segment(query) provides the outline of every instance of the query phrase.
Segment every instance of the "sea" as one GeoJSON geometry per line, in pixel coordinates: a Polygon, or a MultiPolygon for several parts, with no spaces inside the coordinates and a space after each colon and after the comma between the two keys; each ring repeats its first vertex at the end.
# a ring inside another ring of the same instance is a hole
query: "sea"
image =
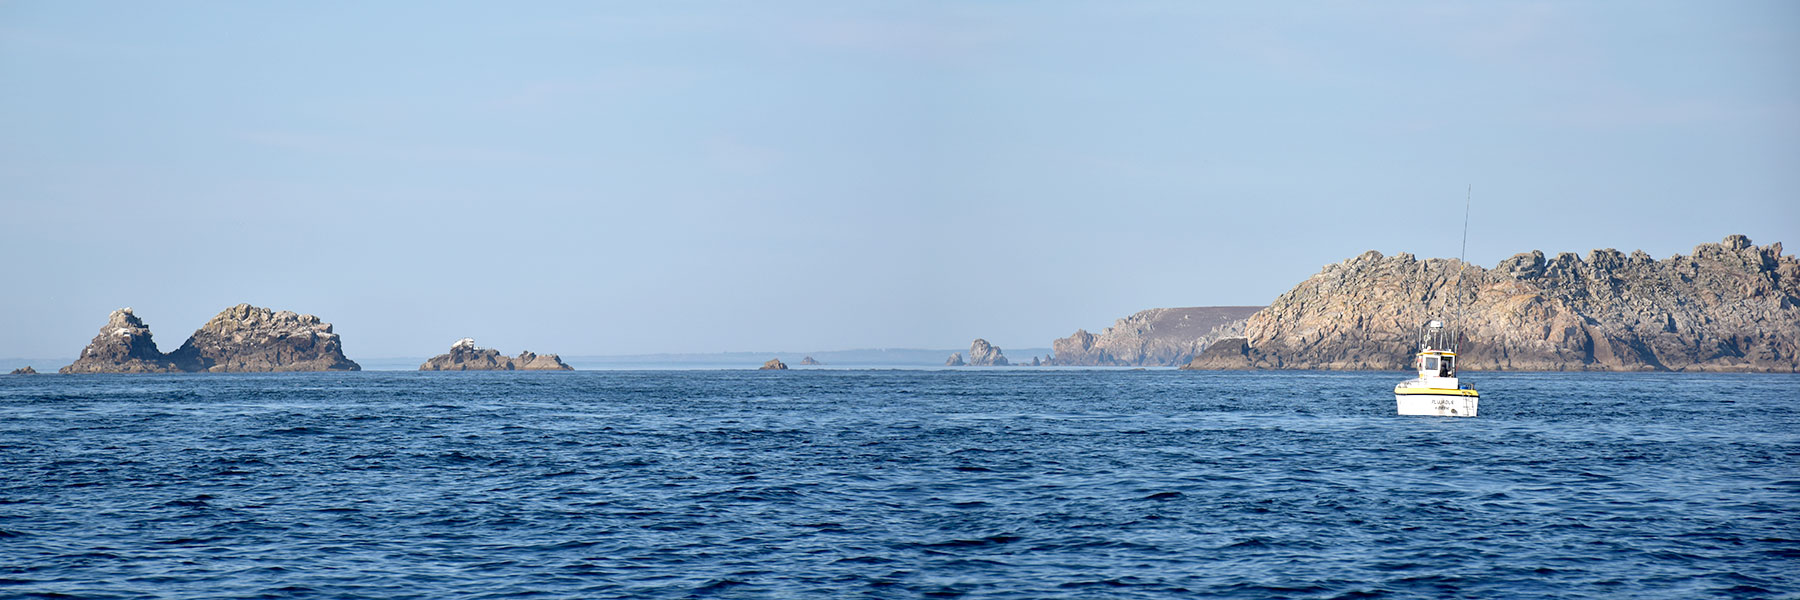
{"type": "Polygon", "coordinates": [[[209,375],[0,376],[0,598],[1800,598],[1800,376],[1740,374],[1464,373],[1483,392],[1479,418],[1397,417],[1391,387],[1407,373],[1242,372],[1106,369],[818,369],[450,373],[384,372],[209,375]]]}

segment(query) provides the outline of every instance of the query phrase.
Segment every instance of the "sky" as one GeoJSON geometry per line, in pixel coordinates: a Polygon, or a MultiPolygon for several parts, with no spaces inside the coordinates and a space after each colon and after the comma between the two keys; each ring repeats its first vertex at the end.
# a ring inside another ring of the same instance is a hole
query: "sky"
{"type": "Polygon", "coordinates": [[[1325,266],[1366,251],[1457,257],[1469,200],[1468,259],[1488,267],[1520,251],[1644,250],[1661,259],[1738,232],[1758,244],[1800,240],[1800,2],[1410,2],[960,2],[0,2],[0,356],[74,358],[116,307],[133,306],[169,352],[217,311],[241,302],[316,315],[335,325],[349,357],[432,356],[466,335],[486,347],[577,355],[868,348],[961,348],[978,336],[1004,347],[1036,347],[1150,307],[1264,304],[1325,266]]]}

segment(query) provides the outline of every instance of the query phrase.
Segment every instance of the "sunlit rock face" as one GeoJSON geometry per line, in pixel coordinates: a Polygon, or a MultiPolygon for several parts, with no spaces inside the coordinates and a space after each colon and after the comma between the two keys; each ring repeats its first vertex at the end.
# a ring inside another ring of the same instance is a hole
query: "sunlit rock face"
{"type": "Polygon", "coordinates": [[[1584,258],[1569,252],[1548,259],[1539,251],[1518,254],[1489,269],[1445,259],[1418,260],[1406,253],[1387,258],[1374,250],[1323,269],[1247,319],[1242,337],[1218,340],[1184,369],[1404,369],[1416,348],[1415,331],[1428,318],[1463,324],[1462,368],[1476,370],[1648,370],[1794,372],[1800,369],[1800,262],[1781,254],[1781,243],[1758,247],[1742,235],[1731,235],[1719,243],[1699,244],[1691,254],[1656,260],[1639,250],[1628,255],[1612,249],[1593,250],[1584,258]]]}

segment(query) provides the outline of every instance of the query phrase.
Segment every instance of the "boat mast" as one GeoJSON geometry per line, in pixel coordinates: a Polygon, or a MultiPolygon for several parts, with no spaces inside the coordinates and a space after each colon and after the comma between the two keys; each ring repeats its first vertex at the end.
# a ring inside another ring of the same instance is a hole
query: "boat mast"
{"type": "Polygon", "coordinates": [[[1463,273],[1466,269],[1466,258],[1467,238],[1470,206],[1472,197],[1472,184],[1469,184],[1465,198],[1465,217],[1459,261],[1459,267],[1456,288],[1457,307],[1452,350],[1460,355],[1460,341],[1463,336],[1462,328],[1465,304],[1462,298],[1462,285],[1463,273]]]}

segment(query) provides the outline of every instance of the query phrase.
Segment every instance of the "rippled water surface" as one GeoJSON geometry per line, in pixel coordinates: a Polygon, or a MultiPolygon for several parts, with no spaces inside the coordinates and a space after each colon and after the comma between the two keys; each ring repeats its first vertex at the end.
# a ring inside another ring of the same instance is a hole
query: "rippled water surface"
{"type": "Polygon", "coordinates": [[[368,373],[343,374],[0,377],[0,597],[757,598],[1077,598],[1800,597],[1800,377],[1779,375],[1471,374],[1484,393],[1480,418],[1395,417],[1391,388],[1401,373],[1197,373],[1166,371],[807,371],[774,372],[368,373]]]}

